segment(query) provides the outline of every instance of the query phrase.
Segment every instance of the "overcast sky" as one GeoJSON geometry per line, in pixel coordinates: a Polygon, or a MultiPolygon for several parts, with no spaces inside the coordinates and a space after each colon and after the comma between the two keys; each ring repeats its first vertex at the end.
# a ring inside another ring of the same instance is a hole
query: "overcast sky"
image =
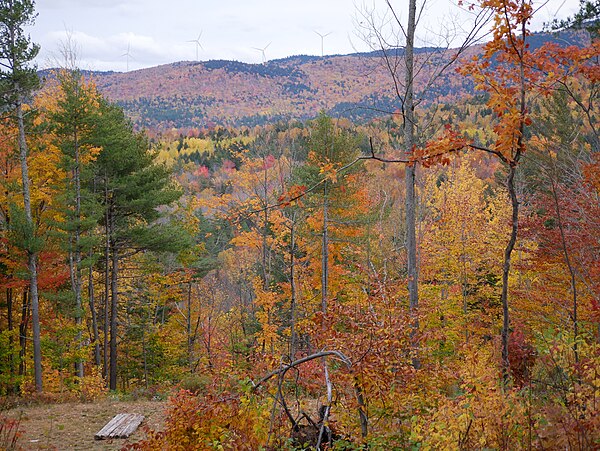
{"type": "MultiPolygon", "coordinates": [[[[321,55],[321,38],[317,33],[330,35],[323,38],[323,53],[328,54],[344,54],[368,50],[368,46],[357,36],[357,22],[364,7],[382,10],[384,0],[247,0],[36,0],[38,16],[35,24],[29,31],[33,40],[41,45],[42,49],[37,61],[40,68],[55,66],[61,60],[60,49],[68,32],[76,44],[79,64],[83,69],[126,71],[179,61],[226,59],[254,63],[261,63],[264,55],[269,60],[298,54],[321,55]],[[200,35],[200,47],[193,42],[200,35]]],[[[453,6],[457,0],[428,0],[423,22],[421,45],[434,42],[424,41],[425,30],[429,30],[428,36],[440,28],[438,24],[452,17],[459,17],[459,23],[467,23],[468,17],[453,6]]],[[[556,15],[563,19],[577,9],[578,0],[549,0],[540,10],[533,27],[537,28],[556,15]]],[[[400,15],[408,0],[392,0],[393,4],[399,5],[400,15]]]]}

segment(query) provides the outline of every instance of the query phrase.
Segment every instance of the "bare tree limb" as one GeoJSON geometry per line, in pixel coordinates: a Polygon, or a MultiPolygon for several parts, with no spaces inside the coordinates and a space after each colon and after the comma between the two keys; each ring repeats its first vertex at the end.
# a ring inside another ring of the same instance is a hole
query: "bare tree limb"
{"type": "Polygon", "coordinates": [[[252,382],[254,392],[264,383],[276,375],[280,375],[283,377],[289,370],[309,361],[319,358],[330,356],[334,356],[344,363],[347,367],[351,367],[351,362],[349,358],[345,356],[342,352],[333,350],[335,351],[321,351],[294,361],[286,365],[284,365],[268,374],[258,381],[256,383],[252,382]]]}
{"type": "MultiPolygon", "coordinates": [[[[320,427],[319,434],[316,446],[316,449],[319,450],[324,436],[325,431],[327,427],[326,425],[329,415],[331,407],[332,401],[332,385],[330,380],[327,366],[327,362],[325,357],[323,357],[322,360],[323,361],[324,373],[327,391],[327,403],[323,410],[323,414],[320,423],[320,427]]],[[[331,437],[331,431],[327,437],[330,441],[331,437]]]]}

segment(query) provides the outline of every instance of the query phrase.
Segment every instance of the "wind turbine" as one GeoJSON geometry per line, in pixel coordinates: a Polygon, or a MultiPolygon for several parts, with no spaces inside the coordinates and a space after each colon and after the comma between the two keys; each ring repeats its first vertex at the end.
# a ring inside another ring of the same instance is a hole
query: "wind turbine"
{"type": "Polygon", "coordinates": [[[324,38],[331,34],[331,32],[325,33],[327,34],[322,34],[315,30],[313,30],[321,39],[321,55],[323,58],[324,54],[324,38]]]}
{"type": "Polygon", "coordinates": [[[129,69],[129,59],[132,58],[133,58],[130,53],[130,43],[128,43],[127,51],[123,54],[122,53],[121,57],[126,57],[126,70],[128,73],[129,69]]]}
{"type": "Polygon", "coordinates": [[[201,30],[196,40],[190,40],[186,42],[197,44],[196,45],[196,58],[197,62],[199,58],[199,48],[202,49],[204,49],[203,48],[200,42],[200,39],[202,35],[203,31],[201,30]]]}
{"type": "Polygon", "coordinates": [[[267,48],[271,45],[271,42],[269,42],[264,48],[260,48],[254,47],[252,48],[254,49],[261,52],[262,54],[262,63],[265,64],[266,62],[267,61],[265,52],[267,48]]]}

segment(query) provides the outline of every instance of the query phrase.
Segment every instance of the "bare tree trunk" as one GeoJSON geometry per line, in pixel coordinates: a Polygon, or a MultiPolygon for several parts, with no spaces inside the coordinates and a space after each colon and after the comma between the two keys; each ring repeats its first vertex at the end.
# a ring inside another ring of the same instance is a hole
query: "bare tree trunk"
{"type": "MultiPolygon", "coordinates": [[[[519,133],[512,157],[508,162],[509,168],[507,179],[507,187],[510,197],[512,210],[511,221],[511,234],[507,246],[505,250],[503,268],[501,301],[503,312],[503,325],[501,334],[502,344],[502,371],[503,381],[506,386],[510,375],[509,346],[510,322],[510,313],[508,303],[508,292],[509,278],[511,263],[511,255],[516,243],[519,227],[518,219],[519,213],[519,203],[515,187],[515,181],[516,169],[524,149],[524,141],[525,124],[527,113],[525,79],[525,69],[524,54],[526,46],[524,41],[522,51],[517,50],[519,61],[519,68],[520,74],[519,82],[520,96],[519,100],[520,112],[519,133]]],[[[527,33],[526,26],[527,22],[524,18],[520,23],[521,29],[521,33],[524,40],[527,33]]]]}
{"type": "Polygon", "coordinates": [[[296,348],[297,344],[296,335],[297,295],[296,291],[295,268],[295,229],[294,225],[295,217],[295,213],[291,225],[290,234],[291,238],[290,249],[290,277],[291,299],[291,313],[290,336],[290,361],[295,360],[296,348]]]}
{"type": "Polygon", "coordinates": [[[579,362],[578,342],[578,295],[576,283],[576,277],[575,270],[571,262],[570,256],[568,251],[561,211],[559,203],[556,182],[553,177],[551,180],[552,193],[561,239],[561,246],[566,265],[569,270],[573,304],[572,305],[572,313],[571,317],[573,324],[573,331],[574,337],[573,350],[576,364],[579,362]]]}
{"type": "MultiPolygon", "coordinates": [[[[206,321],[207,326],[205,330],[203,340],[207,356],[208,364],[209,369],[213,370],[212,347],[212,316],[213,315],[209,314],[206,321]]],[[[213,300],[214,302],[214,297],[213,300]]]]}
{"type": "MultiPolygon", "coordinates": [[[[6,292],[7,314],[7,323],[8,331],[12,332],[14,328],[13,319],[13,293],[12,288],[6,288],[5,294],[6,292]]],[[[14,373],[14,363],[12,353],[10,355],[10,367],[11,375],[15,374],[14,373]]],[[[9,332],[9,348],[12,350],[14,346],[14,337],[9,332]]]]}
{"type": "MultiPolygon", "coordinates": [[[[10,368],[11,380],[15,381],[14,380],[15,370],[16,370],[15,365],[14,353],[11,351],[14,349],[15,343],[14,337],[12,333],[11,333],[14,329],[14,321],[13,314],[14,316],[13,308],[14,310],[13,300],[13,288],[7,288],[6,293],[8,329],[9,333],[9,347],[11,350],[9,358],[10,358],[10,368]]],[[[18,393],[18,386],[17,384],[10,388],[11,392],[18,393]]]]}
{"type": "MultiPolygon", "coordinates": [[[[439,63],[434,64],[428,59],[415,71],[414,45],[417,22],[417,0],[411,0],[403,4],[408,3],[408,20],[406,25],[402,23],[400,15],[396,11],[391,0],[385,0],[390,15],[383,18],[381,28],[373,11],[364,10],[365,26],[361,20],[359,27],[366,29],[365,40],[371,47],[374,42],[382,53],[385,66],[392,78],[394,91],[401,105],[402,111],[404,139],[404,158],[386,161],[406,164],[405,173],[405,189],[406,193],[405,206],[407,265],[407,286],[409,294],[409,309],[411,317],[411,345],[413,352],[413,367],[420,368],[417,333],[419,328],[418,306],[419,308],[418,281],[419,276],[416,231],[416,221],[417,201],[415,192],[416,162],[411,162],[411,158],[417,143],[415,136],[416,130],[423,137],[423,131],[417,128],[417,118],[415,114],[415,79],[416,75],[433,71],[422,89],[424,93],[440,81],[442,74],[454,64],[468,47],[479,39],[479,34],[485,27],[491,16],[485,11],[474,16],[470,27],[460,45],[452,51],[453,56],[444,61],[443,52],[439,63]],[[404,63],[398,60],[400,43],[390,44],[386,28],[390,22],[396,22],[398,35],[405,37],[403,57],[404,63]],[[401,70],[404,69],[403,80],[401,70]]],[[[421,2],[424,8],[426,2],[421,2]]]]}
{"type": "Polygon", "coordinates": [[[148,377],[147,354],[145,336],[145,327],[142,327],[142,343],[143,365],[143,369],[145,386],[146,390],[149,386],[148,377]]]}
{"type": "Polygon", "coordinates": [[[268,291],[270,282],[270,268],[268,268],[268,246],[267,242],[268,232],[268,219],[269,209],[267,208],[268,204],[268,181],[267,166],[265,161],[263,158],[264,166],[264,170],[263,172],[264,178],[263,182],[265,199],[264,200],[263,218],[262,239],[262,258],[263,280],[263,289],[268,291]]]}
{"type": "MultiPolygon", "coordinates": [[[[74,233],[74,242],[73,257],[74,261],[73,274],[73,288],[75,296],[76,306],[76,322],[78,329],[76,340],[78,348],[82,349],[82,333],[81,329],[83,317],[82,290],[81,261],[80,236],[81,232],[80,228],[81,210],[80,162],[78,136],[76,129],[73,136],[74,138],[74,146],[75,166],[74,170],[75,196],[75,217],[76,225],[74,233]]],[[[76,373],[81,379],[84,375],[83,361],[79,357],[76,362],[76,373]]]]}
{"type": "Polygon", "coordinates": [[[20,347],[19,358],[19,375],[24,376],[26,372],[26,359],[27,337],[27,333],[29,318],[29,311],[30,313],[28,293],[26,287],[23,291],[22,299],[21,312],[21,320],[19,326],[19,343],[20,347]]]}
{"type": "Polygon", "coordinates": [[[503,314],[503,325],[501,334],[502,346],[502,373],[505,384],[509,377],[509,348],[508,350],[509,339],[510,319],[508,301],[508,287],[512,252],[515,246],[518,233],[518,219],[519,205],[514,184],[514,180],[516,169],[515,165],[510,165],[507,180],[507,186],[512,206],[511,233],[509,241],[505,249],[504,256],[501,299],[503,314]]]}
{"type": "Polygon", "coordinates": [[[461,275],[463,312],[464,327],[465,339],[465,344],[469,344],[469,335],[468,312],[468,304],[467,300],[468,296],[468,280],[466,264],[466,251],[465,244],[466,240],[465,233],[465,225],[463,221],[461,221],[461,275]]]}
{"type": "Polygon", "coordinates": [[[88,289],[89,305],[91,316],[92,324],[92,328],[94,347],[94,363],[98,368],[101,364],[100,341],[99,336],[99,332],[98,321],[95,303],[95,298],[93,278],[93,269],[91,265],[89,269],[88,284],[88,289]]]}
{"type": "Polygon", "coordinates": [[[110,252],[111,248],[110,244],[111,228],[111,220],[107,180],[105,180],[105,187],[104,198],[106,211],[105,212],[105,240],[104,259],[105,263],[104,298],[103,344],[103,376],[106,380],[108,377],[109,359],[109,339],[110,335],[109,331],[110,315],[110,294],[110,252]]]}
{"type": "Polygon", "coordinates": [[[328,246],[329,242],[328,227],[328,183],[324,182],[323,214],[322,244],[322,268],[321,281],[322,285],[321,287],[322,294],[321,298],[323,315],[325,315],[327,310],[328,295],[329,265],[329,259],[328,246]]]}
{"type": "Polygon", "coordinates": [[[110,390],[116,390],[117,386],[117,344],[118,326],[117,322],[118,312],[118,258],[118,249],[116,244],[113,240],[112,244],[111,275],[111,298],[110,321],[110,361],[109,386],[110,390]]]}
{"type": "Polygon", "coordinates": [[[187,310],[186,327],[187,340],[188,360],[188,366],[191,374],[193,373],[194,365],[193,350],[193,346],[194,342],[192,334],[192,311],[191,304],[192,298],[191,294],[192,288],[192,284],[190,280],[188,283],[187,310]]]}
{"type": "MultiPolygon", "coordinates": [[[[30,248],[27,249],[28,261],[28,267],[30,279],[30,296],[31,304],[34,374],[35,386],[38,393],[42,391],[41,339],[39,317],[39,302],[37,272],[37,252],[30,248]]],[[[28,233],[30,234],[29,239],[33,239],[35,236],[34,226],[32,216],[30,185],[27,160],[28,152],[28,148],[25,135],[24,119],[21,100],[19,101],[16,110],[18,124],[19,138],[20,160],[22,176],[22,185],[25,215],[27,223],[28,233]]]]}
{"type": "MultiPolygon", "coordinates": [[[[412,318],[412,346],[416,349],[415,335],[419,328],[418,311],[418,278],[416,232],[416,201],[415,186],[416,164],[408,164],[405,170],[406,202],[405,206],[406,212],[406,236],[409,307],[412,318]]],[[[416,0],[410,0],[408,23],[406,29],[406,43],[404,56],[405,60],[405,95],[403,108],[404,118],[404,137],[405,153],[408,155],[412,153],[416,144],[414,135],[415,127],[414,102],[414,43],[416,24],[416,0]]],[[[420,361],[416,355],[413,358],[413,367],[420,368],[420,361]]]]}
{"type": "Polygon", "coordinates": [[[361,434],[363,438],[366,438],[368,434],[368,419],[366,403],[364,397],[364,392],[361,384],[359,380],[357,375],[355,373],[354,378],[354,388],[358,406],[358,410],[359,420],[361,428],[361,434]]]}

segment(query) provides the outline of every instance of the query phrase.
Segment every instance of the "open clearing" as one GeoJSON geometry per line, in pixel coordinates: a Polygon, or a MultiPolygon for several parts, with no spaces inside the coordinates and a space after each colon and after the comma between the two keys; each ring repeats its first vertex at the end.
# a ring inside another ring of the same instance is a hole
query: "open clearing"
{"type": "Polygon", "coordinates": [[[106,400],[102,400],[92,403],[70,403],[39,405],[28,407],[18,407],[2,413],[12,418],[21,418],[21,424],[20,429],[23,434],[20,439],[19,444],[26,450],[118,450],[128,443],[133,443],[145,437],[143,426],[147,425],[154,430],[162,429],[164,420],[164,411],[167,403],[163,401],[141,401],[129,402],[106,400]],[[145,416],[142,426],[135,431],[128,439],[94,440],[94,434],[99,430],[118,413],[138,413],[145,416]]]}

